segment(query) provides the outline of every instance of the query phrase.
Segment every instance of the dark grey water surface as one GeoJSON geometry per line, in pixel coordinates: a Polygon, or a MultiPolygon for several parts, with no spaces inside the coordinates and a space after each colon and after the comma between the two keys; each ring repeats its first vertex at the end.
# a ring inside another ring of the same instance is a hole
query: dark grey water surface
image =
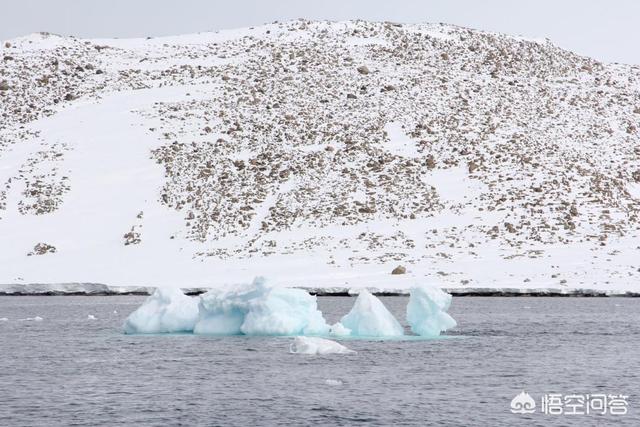
{"type": "MultiPolygon", "coordinates": [[[[127,336],[120,333],[123,320],[145,297],[0,297],[0,329],[0,426],[124,425],[354,425],[630,425],[640,426],[640,299],[612,298],[455,298],[450,312],[458,321],[454,339],[426,341],[344,341],[347,346],[359,352],[355,355],[306,356],[288,353],[290,338],[208,337],[187,335],[127,336]],[[543,393],[584,394],[600,393],[629,395],[629,414],[620,416],[510,414],[510,400],[524,389],[539,403],[543,393]],[[40,316],[42,321],[18,320],[40,316]]],[[[351,308],[354,298],[322,297],[318,301],[328,321],[334,322],[351,308]]],[[[399,320],[404,320],[405,297],[381,298],[399,320]]]]}

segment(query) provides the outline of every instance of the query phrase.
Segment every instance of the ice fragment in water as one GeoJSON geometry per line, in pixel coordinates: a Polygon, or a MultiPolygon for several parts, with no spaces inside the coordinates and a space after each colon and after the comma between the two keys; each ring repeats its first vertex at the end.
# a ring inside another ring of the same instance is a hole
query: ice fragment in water
{"type": "Polygon", "coordinates": [[[22,321],[34,321],[38,322],[43,320],[43,318],[39,316],[34,316],[36,317],[32,317],[21,319],[18,320],[22,321]]]}
{"type": "Polygon", "coordinates": [[[316,337],[312,337],[296,336],[290,346],[290,352],[298,354],[323,355],[330,354],[352,354],[356,352],[344,346],[334,341],[316,337]]]}

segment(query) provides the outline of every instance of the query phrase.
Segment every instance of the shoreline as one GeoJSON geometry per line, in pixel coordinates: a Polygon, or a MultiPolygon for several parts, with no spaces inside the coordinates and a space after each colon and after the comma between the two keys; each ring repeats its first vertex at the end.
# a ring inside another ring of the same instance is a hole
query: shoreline
{"type": "MultiPolygon", "coordinates": [[[[147,296],[152,294],[156,287],[136,286],[112,286],[90,283],[85,284],[77,283],[51,285],[39,284],[15,285],[0,285],[0,296],[127,296],[134,295],[147,296]]],[[[443,287],[442,289],[455,297],[596,297],[640,297],[640,292],[616,290],[590,289],[529,288],[451,288],[443,287]]],[[[360,289],[365,289],[377,296],[409,296],[409,289],[350,288],[345,287],[313,288],[309,287],[295,287],[306,291],[311,295],[323,297],[348,297],[357,296],[360,289]]],[[[195,296],[205,293],[211,288],[201,287],[197,288],[180,288],[186,295],[195,296]]]]}

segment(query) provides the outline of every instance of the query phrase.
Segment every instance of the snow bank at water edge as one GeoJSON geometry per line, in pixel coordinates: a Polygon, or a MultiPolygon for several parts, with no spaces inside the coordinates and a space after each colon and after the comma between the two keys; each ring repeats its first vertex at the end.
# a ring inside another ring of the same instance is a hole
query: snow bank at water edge
{"type": "MultiPolygon", "coordinates": [[[[454,296],[500,296],[504,297],[525,296],[578,297],[640,297],[640,292],[630,291],[621,289],[572,288],[536,287],[474,287],[464,286],[458,287],[442,286],[442,289],[454,296]]],[[[0,284],[0,296],[9,295],[13,296],[28,295],[151,295],[157,287],[147,286],[114,286],[90,283],[61,283],[59,284],[0,284]]],[[[409,295],[411,287],[410,279],[414,282],[419,278],[410,277],[407,286],[390,286],[384,282],[377,286],[372,286],[362,278],[362,285],[358,282],[352,286],[338,286],[314,287],[278,281],[284,287],[297,288],[316,296],[356,296],[364,289],[377,296],[392,296],[409,295]]],[[[181,287],[182,291],[188,295],[199,295],[211,290],[211,286],[181,287]]]]}

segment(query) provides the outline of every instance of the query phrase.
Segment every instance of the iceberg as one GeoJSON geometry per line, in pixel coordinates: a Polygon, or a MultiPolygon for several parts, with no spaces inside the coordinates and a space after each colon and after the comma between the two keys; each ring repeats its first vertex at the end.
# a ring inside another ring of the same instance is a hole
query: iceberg
{"type": "Polygon", "coordinates": [[[316,337],[311,337],[297,336],[290,345],[290,353],[301,354],[321,355],[332,354],[354,354],[356,352],[334,341],[316,337]]]}
{"type": "Polygon", "coordinates": [[[434,286],[421,286],[410,289],[410,299],[406,311],[406,319],[413,332],[418,335],[428,337],[435,337],[439,336],[441,332],[454,327],[458,324],[447,312],[452,299],[451,295],[434,286]]]}
{"type": "Polygon", "coordinates": [[[193,332],[197,334],[228,335],[238,335],[242,334],[241,328],[246,314],[250,309],[251,302],[260,294],[250,287],[242,287],[234,290],[230,289],[213,289],[200,296],[198,308],[198,318],[193,330],[193,332]]]}
{"type": "MultiPolygon", "coordinates": [[[[176,288],[158,288],[140,307],[127,317],[124,326],[125,333],[132,334],[191,332],[197,334],[222,335],[284,336],[381,337],[400,337],[404,335],[403,327],[378,298],[366,290],[360,292],[350,312],[333,325],[329,326],[318,308],[316,297],[300,289],[274,287],[266,284],[263,278],[258,277],[251,284],[221,289],[213,289],[197,298],[188,297],[176,288]]],[[[443,331],[456,326],[455,320],[447,313],[452,297],[438,288],[423,286],[411,289],[409,302],[406,311],[406,320],[414,334],[429,337],[436,337],[443,331]]],[[[326,344],[326,342],[297,340],[294,344],[302,353],[307,347],[314,348],[326,344]]],[[[87,319],[96,321],[95,315],[88,315],[87,319]]],[[[38,317],[23,320],[43,320],[38,317]]]]}
{"type": "Polygon", "coordinates": [[[212,290],[201,296],[200,303],[198,308],[199,316],[194,328],[194,333],[199,334],[230,335],[325,335],[329,333],[329,328],[322,314],[318,309],[316,297],[300,289],[282,288],[267,286],[264,278],[256,278],[250,286],[245,286],[235,289],[219,290],[212,290]]]}
{"type": "Polygon", "coordinates": [[[251,335],[293,335],[297,334],[310,335],[323,335],[329,333],[329,328],[322,314],[317,308],[317,299],[301,289],[274,288],[270,290],[266,298],[254,307],[247,315],[241,329],[244,334],[251,335]]]}
{"type": "Polygon", "coordinates": [[[345,328],[350,330],[350,336],[371,337],[391,337],[404,335],[403,327],[400,324],[379,299],[366,290],[362,290],[358,296],[354,305],[350,312],[342,318],[340,322],[331,328],[337,332],[344,332],[345,328]]]}
{"type": "Polygon", "coordinates": [[[184,295],[180,289],[174,288],[157,288],[153,294],[147,298],[145,302],[135,311],[127,317],[124,326],[124,330],[126,334],[133,334],[138,333],[142,334],[161,333],[192,332],[198,318],[198,303],[197,299],[184,295]]]}

